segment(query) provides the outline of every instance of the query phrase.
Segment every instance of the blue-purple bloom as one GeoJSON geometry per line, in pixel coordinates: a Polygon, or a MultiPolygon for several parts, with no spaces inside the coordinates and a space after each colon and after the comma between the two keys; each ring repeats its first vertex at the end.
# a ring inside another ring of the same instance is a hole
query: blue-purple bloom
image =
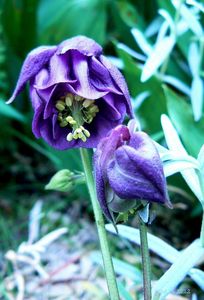
{"type": "Polygon", "coordinates": [[[94,160],[96,187],[98,199],[102,209],[105,215],[109,220],[113,221],[113,212],[122,212],[127,211],[135,206],[137,200],[145,200],[149,202],[154,202],[162,204],[170,204],[167,192],[166,182],[161,161],[157,150],[151,138],[145,132],[134,132],[134,120],[132,120],[129,127],[120,125],[111,131],[109,135],[100,141],[97,148],[94,156],[94,160]]]}
{"type": "Polygon", "coordinates": [[[34,112],[32,127],[33,132],[37,139],[41,137],[53,147],[62,150],[75,147],[81,147],[92,148],[96,147],[101,138],[107,135],[110,130],[123,122],[126,113],[132,116],[132,110],[128,90],[124,78],[115,66],[110,63],[102,54],[102,48],[94,41],[81,35],[64,41],[57,46],[45,46],[39,47],[30,52],[25,60],[15,89],[8,103],[11,103],[15,98],[24,88],[28,81],[30,84],[30,96],[34,112]]]}

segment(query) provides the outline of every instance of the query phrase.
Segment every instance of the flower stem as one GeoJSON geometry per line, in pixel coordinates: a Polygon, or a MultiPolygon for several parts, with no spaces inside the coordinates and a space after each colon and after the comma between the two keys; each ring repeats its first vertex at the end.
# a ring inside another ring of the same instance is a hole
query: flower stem
{"type": "Polygon", "coordinates": [[[92,173],[92,169],[87,149],[81,148],[80,151],[82,161],[86,179],[86,181],[90,196],[96,223],[97,227],[100,244],[106,278],[108,286],[110,298],[112,300],[120,300],[117,286],[116,279],[113,267],[112,258],[111,258],[109,246],[107,238],[107,234],[105,228],[104,219],[97,199],[94,181],[92,173]]]}
{"type": "Polygon", "coordinates": [[[144,295],[144,300],[151,300],[151,269],[149,253],[147,237],[147,227],[145,223],[140,219],[139,228],[140,232],[141,248],[142,259],[143,273],[143,277],[144,295]]]}

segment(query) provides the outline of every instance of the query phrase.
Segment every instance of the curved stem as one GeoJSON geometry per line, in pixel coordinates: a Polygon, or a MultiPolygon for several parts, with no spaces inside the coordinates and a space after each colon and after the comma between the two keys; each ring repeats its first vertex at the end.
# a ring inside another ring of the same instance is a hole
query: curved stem
{"type": "Polygon", "coordinates": [[[113,300],[120,300],[117,286],[116,279],[113,267],[112,258],[111,258],[109,246],[107,238],[107,233],[106,233],[104,221],[100,206],[99,205],[96,194],[94,181],[92,173],[92,169],[87,149],[81,148],[80,151],[82,161],[86,179],[86,181],[90,196],[96,223],[97,227],[100,244],[104,267],[107,282],[109,291],[110,299],[113,300]]]}
{"type": "Polygon", "coordinates": [[[145,223],[139,217],[140,221],[139,226],[141,245],[142,262],[143,270],[143,277],[144,295],[144,300],[151,300],[151,269],[149,253],[147,235],[147,227],[145,223]]]}

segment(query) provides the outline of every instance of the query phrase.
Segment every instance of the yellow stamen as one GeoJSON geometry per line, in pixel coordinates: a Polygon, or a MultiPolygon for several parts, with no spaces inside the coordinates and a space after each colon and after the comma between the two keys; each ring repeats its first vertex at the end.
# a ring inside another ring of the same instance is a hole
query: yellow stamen
{"type": "Polygon", "coordinates": [[[72,135],[74,139],[78,139],[78,133],[75,131],[72,135]]]}
{"type": "Polygon", "coordinates": [[[88,139],[90,136],[90,132],[88,130],[84,129],[83,132],[88,139]]]}
{"type": "Polygon", "coordinates": [[[76,131],[77,133],[81,133],[82,131],[82,129],[81,128],[77,128],[76,131]]]}
{"type": "Polygon", "coordinates": [[[87,139],[85,135],[82,133],[81,140],[84,142],[86,142],[87,139]]]}
{"type": "Polygon", "coordinates": [[[56,104],[56,106],[57,110],[62,111],[65,109],[65,106],[63,102],[62,101],[58,101],[56,104]]]}
{"type": "Polygon", "coordinates": [[[74,97],[76,101],[82,101],[84,98],[78,95],[77,95],[74,97]]]}
{"type": "Polygon", "coordinates": [[[72,130],[70,133],[68,133],[66,138],[68,142],[74,140],[81,139],[85,143],[90,136],[90,132],[82,126],[85,124],[90,124],[93,120],[96,115],[99,111],[99,107],[95,104],[95,100],[86,99],[78,95],[74,95],[70,93],[66,94],[66,95],[59,98],[55,105],[58,111],[58,115],[57,118],[59,122],[60,127],[67,127],[72,130]]]}
{"type": "Polygon", "coordinates": [[[97,106],[96,105],[92,105],[89,109],[89,113],[93,114],[91,113],[97,113],[99,110],[97,106]]]}
{"type": "Polygon", "coordinates": [[[72,133],[70,133],[68,134],[66,139],[68,140],[66,141],[72,141],[73,140],[73,136],[72,133]]]}
{"type": "Polygon", "coordinates": [[[66,116],[66,120],[69,124],[69,122],[74,120],[72,116],[68,116],[67,118],[66,116]]]}
{"type": "Polygon", "coordinates": [[[67,121],[63,119],[60,123],[60,127],[65,127],[69,124],[68,123],[67,121]]]}
{"type": "Polygon", "coordinates": [[[74,120],[72,120],[68,123],[71,125],[74,125],[78,123],[74,120]]]}
{"type": "Polygon", "coordinates": [[[73,102],[73,97],[67,96],[66,95],[65,102],[68,107],[71,107],[73,102]]]}
{"type": "Polygon", "coordinates": [[[87,99],[83,102],[82,106],[83,104],[83,107],[87,108],[88,107],[95,101],[87,99]]]}

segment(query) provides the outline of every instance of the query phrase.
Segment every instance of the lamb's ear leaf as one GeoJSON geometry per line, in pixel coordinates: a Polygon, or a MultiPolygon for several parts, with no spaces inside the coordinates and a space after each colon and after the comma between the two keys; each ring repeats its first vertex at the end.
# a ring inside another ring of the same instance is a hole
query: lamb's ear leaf
{"type": "Polygon", "coordinates": [[[41,46],[31,51],[27,56],[24,62],[20,73],[19,78],[14,91],[12,95],[8,101],[7,100],[7,104],[10,104],[23,89],[28,81],[39,72],[42,67],[48,62],[50,58],[55,52],[57,48],[56,46],[41,46]]]}

